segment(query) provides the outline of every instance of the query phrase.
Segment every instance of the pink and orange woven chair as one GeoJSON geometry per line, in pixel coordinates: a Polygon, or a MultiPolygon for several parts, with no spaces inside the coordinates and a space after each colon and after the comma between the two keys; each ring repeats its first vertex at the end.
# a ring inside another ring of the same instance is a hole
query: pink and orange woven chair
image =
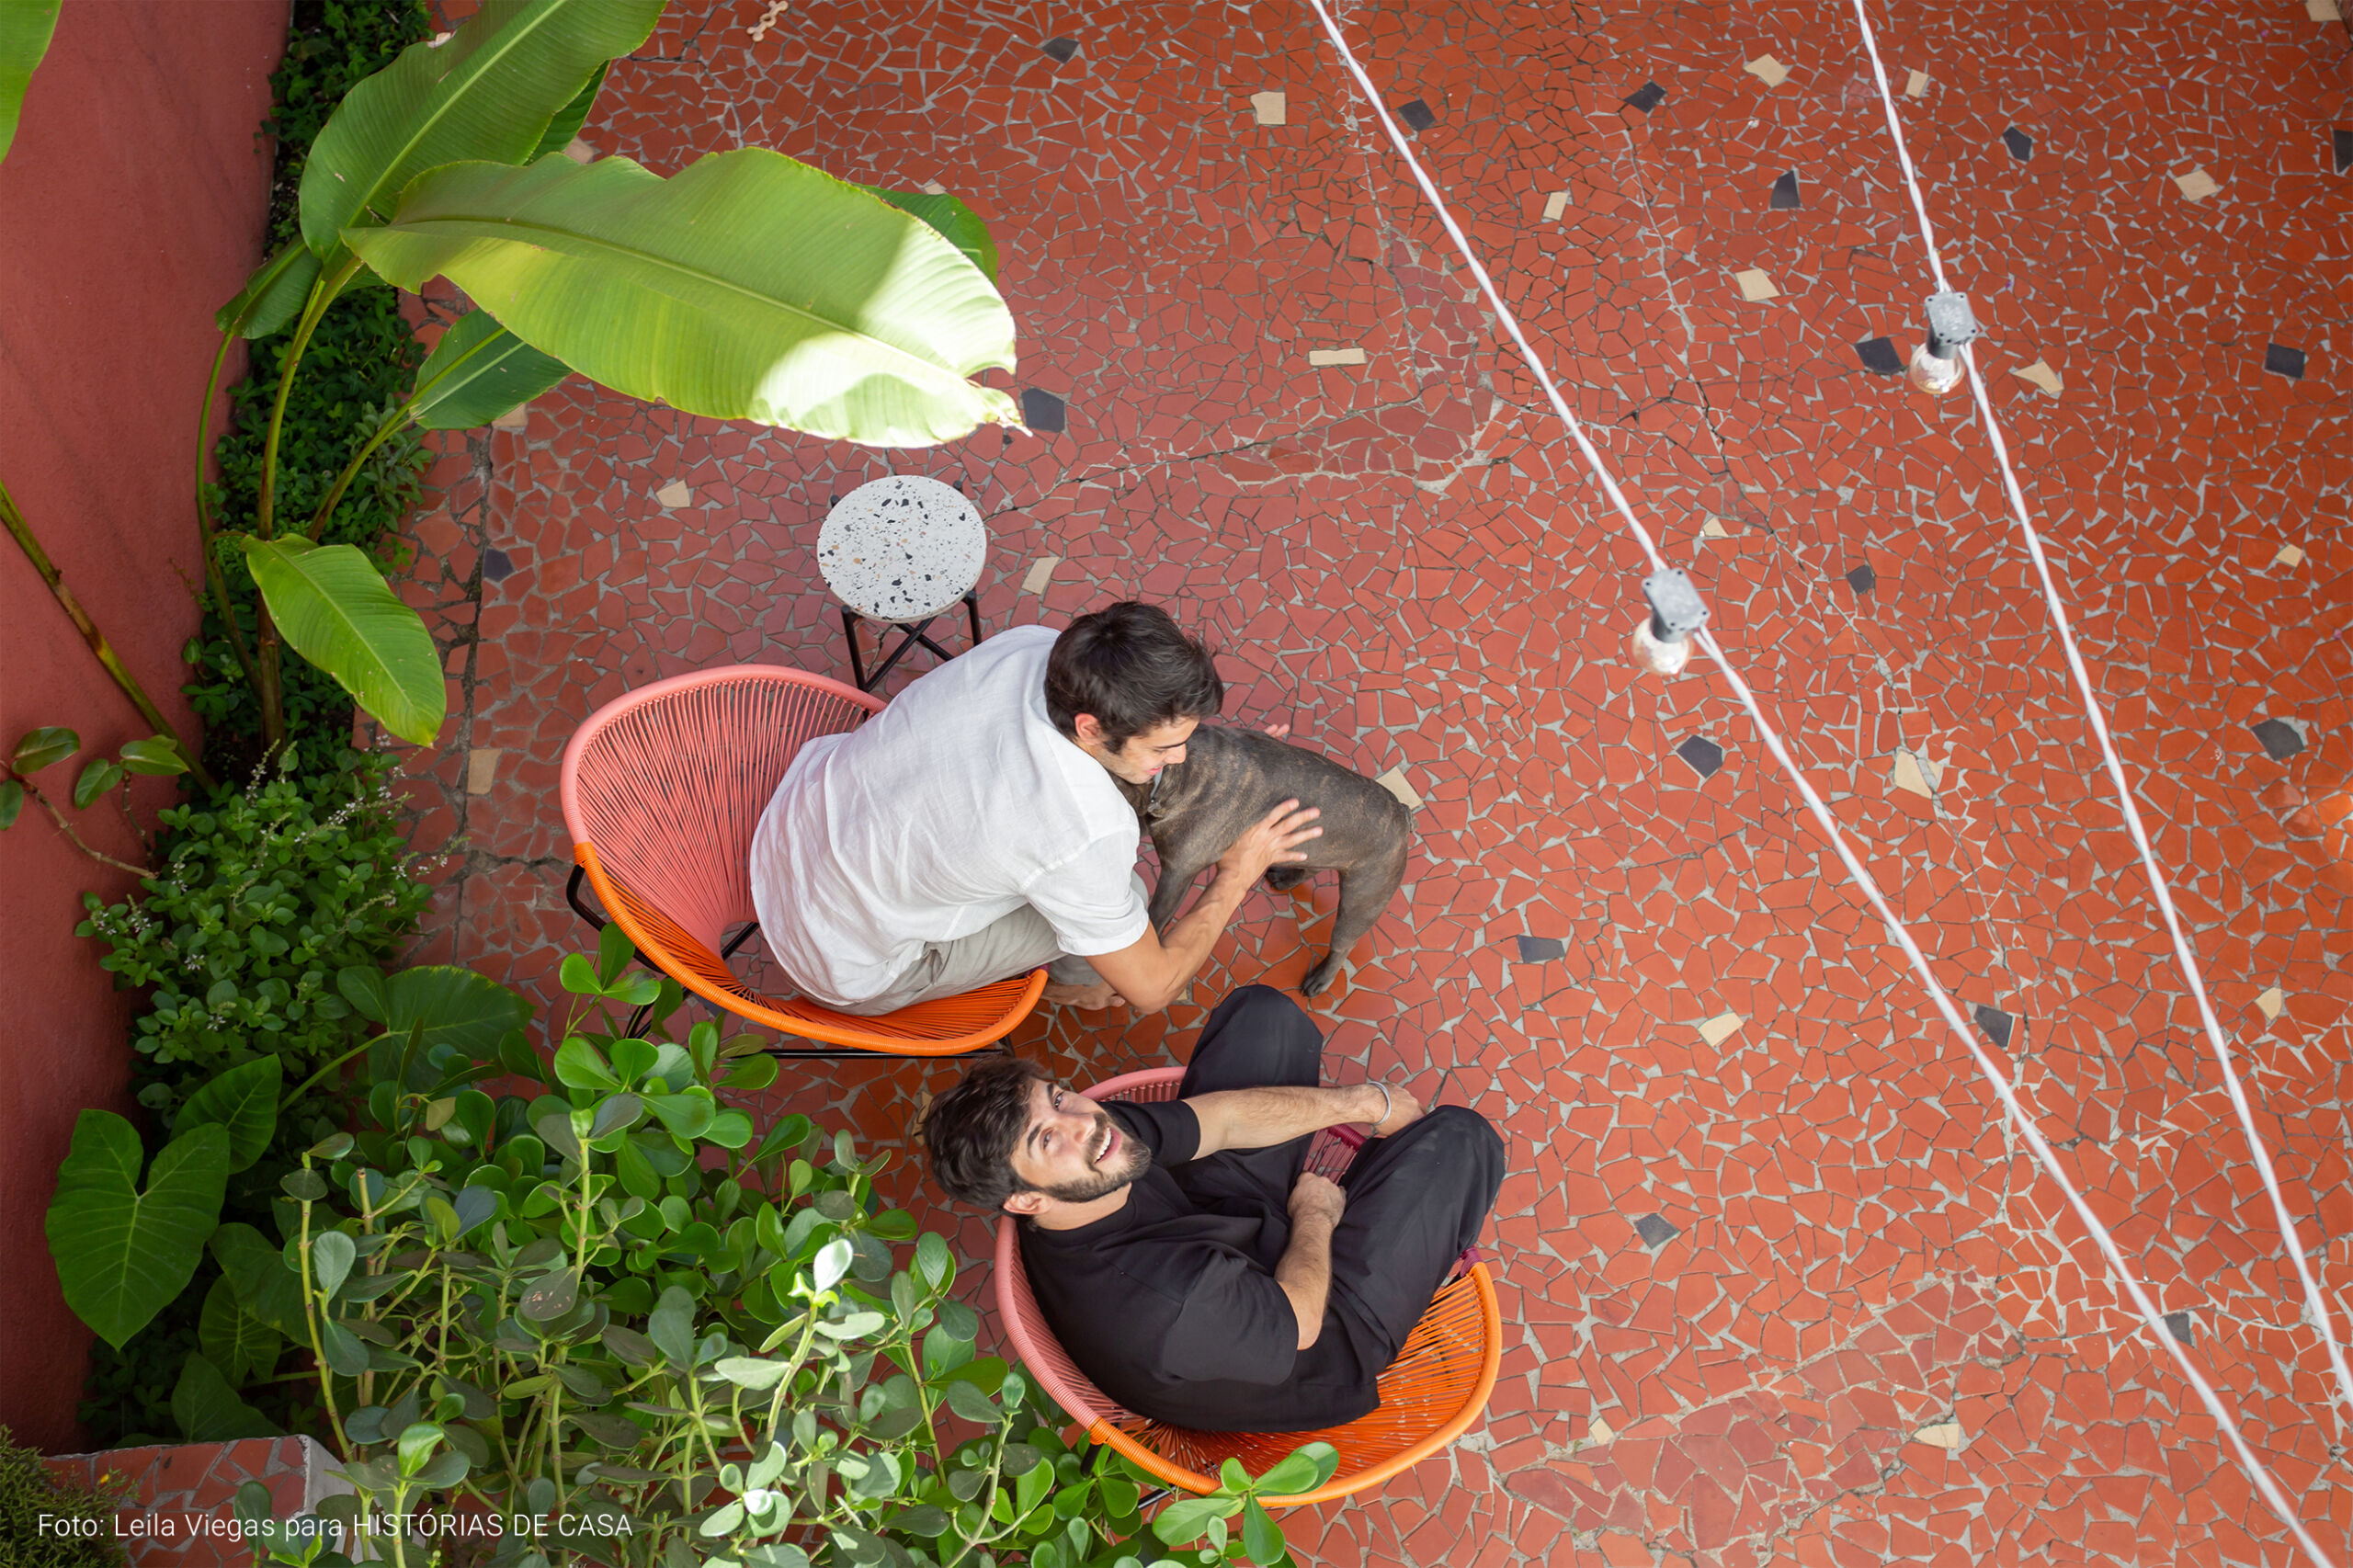
{"type": "MultiPolygon", "coordinates": [[[[1205,1432],[1166,1426],[1122,1410],[1080,1372],[1056,1341],[1030,1293],[1018,1246],[1017,1221],[1009,1215],[998,1220],[994,1288],[997,1305],[1022,1363],[1094,1441],[1108,1446],[1165,1483],[1199,1494],[1215,1490],[1221,1462],[1233,1457],[1258,1474],[1301,1444],[1323,1440],[1337,1448],[1340,1463],[1329,1482],[1313,1492],[1267,1501],[1280,1506],[1324,1503],[1382,1483],[1448,1447],[1482,1415],[1497,1377],[1501,1335],[1498,1305],[1489,1271],[1472,1256],[1443,1286],[1380,1384],[1381,1407],[1367,1416],[1336,1428],[1284,1434],[1205,1432]]],[[[1149,1101],[1175,1098],[1184,1070],[1171,1067],[1128,1074],[1085,1091],[1091,1098],[1149,1101]]],[[[1336,1176],[1352,1158],[1362,1135],[1336,1129],[1311,1149],[1310,1166],[1336,1176]]]]}
{"type": "Polygon", "coordinates": [[[883,706],[883,700],[831,679],[783,667],[754,665],[680,676],[650,684],[602,707],[576,731],[563,755],[559,793],[576,862],[567,896],[585,919],[603,922],[578,896],[583,881],[646,960],[695,994],[740,1017],[821,1044],[779,1055],[841,1059],[881,1053],[941,1057],[980,1050],[1001,1040],[1034,1008],[1047,983],[1044,970],[873,1017],[844,1014],[807,1000],[767,995],[735,975],[728,958],[752,934],[748,854],[759,816],[801,745],[812,737],[847,732],[883,706]],[[745,926],[722,945],[730,926],[745,926]]]}

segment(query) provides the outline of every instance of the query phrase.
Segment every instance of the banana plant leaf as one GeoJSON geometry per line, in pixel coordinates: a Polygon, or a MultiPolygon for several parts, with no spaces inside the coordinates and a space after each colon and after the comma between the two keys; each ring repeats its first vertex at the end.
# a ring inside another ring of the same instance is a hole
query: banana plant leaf
{"type": "Polygon", "coordinates": [[[418,42],[348,92],[312,146],[300,193],[300,226],[306,244],[324,259],[342,231],[356,223],[380,222],[394,210],[404,187],[422,171],[465,159],[517,164],[533,155],[558,114],[569,111],[595,74],[646,40],[664,8],[664,0],[489,0],[441,43],[418,42]]]}
{"type": "Polygon", "coordinates": [[[859,186],[861,189],[926,222],[974,262],[993,283],[999,278],[1000,254],[984,222],[966,204],[953,195],[893,190],[873,186],[859,186]]]}
{"type": "Polygon", "coordinates": [[[555,115],[533,152],[524,162],[536,162],[539,157],[566,150],[582,131],[598,96],[609,69],[609,64],[599,68],[576,97],[555,115]]]}
{"type": "Polygon", "coordinates": [[[62,0],[7,0],[0,5],[0,160],[5,160],[14,137],[30,77],[50,47],[62,0]]]}
{"type": "Polygon", "coordinates": [[[522,342],[487,313],[477,309],[452,324],[417,373],[417,392],[411,413],[420,427],[440,430],[473,428],[486,425],[555,386],[570,373],[566,366],[522,342]]]}
{"type": "Polygon", "coordinates": [[[216,312],[215,322],[219,330],[252,340],[267,336],[285,327],[301,310],[321,271],[320,259],[299,239],[292,239],[256,269],[238,294],[216,312]]]}
{"type": "Polygon", "coordinates": [[[621,157],[583,165],[552,156],[523,169],[475,162],[430,170],[407,189],[392,223],[345,232],[345,239],[378,274],[406,290],[443,274],[518,337],[608,388],[708,417],[747,420],[877,446],[924,446],[961,437],[983,422],[1020,425],[1011,396],[969,379],[983,369],[1014,367],[1014,323],[1002,297],[972,260],[923,222],[858,188],[770,150],[745,149],[705,156],[668,181],[621,157]]]}
{"type": "Polygon", "coordinates": [[[248,534],[238,540],[270,614],[289,644],[342,686],[364,710],[399,737],[418,744],[431,744],[446,715],[446,687],[438,651],[419,615],[401,602],[363,552],[350,545],[317,545],[297,535],[264,540],[248,534]]]}

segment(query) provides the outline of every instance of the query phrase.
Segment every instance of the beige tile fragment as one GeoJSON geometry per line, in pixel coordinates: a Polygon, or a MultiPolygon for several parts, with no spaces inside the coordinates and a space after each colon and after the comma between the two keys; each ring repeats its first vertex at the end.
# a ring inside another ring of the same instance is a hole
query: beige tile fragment
{"type": "Polygon", "coordinates": [[[1359,346],[1335,349],[1312,350],[1308,355],[1310,366],[1317,368],[1360,365],[1366,363],[1366,354],[1359,346]]]}
{"type": "Polygon", "coordinates": [[[2285,1011],[2284,994],[2280,987],[2273,985],[2256,997],[2256,1004],[2268,1020],[2276,1021],[2285,1011]]]}
{"type": "Polygon", "coordinates": [[[493,428],[519,432],[527,428],[529,404],[526,403],[498,415],[491,423],[493,428]]]}
{"type": "Polygon", "coordinates": [[[1542,215],[1546,221],[1557,221],[1565,213],[1571,194],[1564,190],[1548,194],[1542,215]]]}
{"type": "Polygon", "coordinates": [[[2299,546],[2292,544],[2285,544],[2274,558],[2274,563],[2293,567],[2302,563],[2304,558],[2304,552],[2299,546]]]}
{"type": "Polygon", "coordinates": [[[1698,1028],[1702,1039],[1711,1047],[1720,1045],[1740,1028],[1744,1021],[1742,1016],[1729,1012],[1702,1022],[1698,1028]]]}
{"type": "Polygon", "coordinates": [[[563,150],[565,155],[579,165],[586,165],[593,162],[597,155],[596,151],[586,141],[575,136],[563,150]]]}
{"type": "Polygon", "coordinates": [[[1730,534],[1722,522],[1718,518],[1711,517],[1704,521],[1700,530],[1701,538],[1729,538],[1730,534]]]}
{"type": "Polygon", "coordinates": [[[1752,268],[1735,274],[1734,280],[1743,299],[1749,301],[1761,301],[1779,297],[1780,292],[1765,271],[1760,268],[1752,268]]]}
{"type": "Polygon", "coordinates": [[[466,793],[471,796],[486,795],[493,788],[503,752],[502,748],[475,747],[469,750],[465,785],[466,793]]]}
{"type": "Polygon", "coordinates": [[[1404,803],[1411,810],[1419,808],[1426,802],[1407,778],[1403,765],[1392,767],[1373,781],[1404,803]]]}
{"type": "Polygon", "coordinates": [[[1957,1421],[1927,1426],[1917,1430],[1913,1436],[1913,1441],[1950,1451],[1961,1448],[1964,1436],[1962,1426],[1957,1421]]]}
{"type": "Polygon", "coordinates": [[[2183,196],[2193,202],[2200,201],[2218,192],[2222,186],[2200,167],[2194,167],[2189,173],[2173,176],[2183,196]]]}
{"type": "Polygon", "coordinates": [[[675,510],[687,506],[692,501],[692,491],[683,480],[673,480],[654,493],[654,499],[665,509],[675,510]]]}
{"type": "Polygon", "coordinates": [[[2056,397],[2061,394],[2063,385],[2063,378],[2043,359],[2039,358],[2033,364],[2021,368],[2013,368],[2011,374],[2037,387],[2050,396],[2056,397]]]}
{"type": "Polygon", "coordinates": [[[1587,1442],[1596,1445],[1608,1444],[1615,1439],[1617,1433],[1602,1416],[1596,1415],[1589,1422],[1587,1442]]]}
{"type": "Polygon", "coordinates": [[[948,194],[948,187],[936,179],[928,179],[918,187],[924,194],[938,196],[948,194]]]}
{"type": "Polygon", "coordinates": [[[1042,595],[1062,558],[1054,555],[1043,555],[1033,562],[1021,585],[1022,592],[1035,596],[1042,595]]]}
{"type": "Polygon", "coordinates": [[[1924,766],[1924,760],[1909,750],[1899,750],[1895,756],[1893,771],[1893,788],[1933,800],[1935,792],[1935,781],[1928,765],[1924,766]]]}
{"type": "Polygon", "coordinates": [[[1768,87],[1776,87],[1787,79],[1790,69],[1768,53],[1745,63],[1743,70],[1756,76],[1768,87]]]}
{"type": "Polygon", "coordinates": [[[1910,69],[1904,96],[1915,98],[1925,97],[1931,80],[1927,74],[1917,69],[1910,69]]]}
{"type": "Polygon", "coordinates": [[[1261,126],[1281,126],[1287,124],[1287,94],[1282,91],[1264,91],[1251,95],[1251,103],[1257,124],[1261,126]]]}
{"type": "Polygon", "coordinates": [[[2341,20],[2343,15],[2338,0],[2306,0],[2307,14],[2310,19],[2320,22],[2341,20]]]}

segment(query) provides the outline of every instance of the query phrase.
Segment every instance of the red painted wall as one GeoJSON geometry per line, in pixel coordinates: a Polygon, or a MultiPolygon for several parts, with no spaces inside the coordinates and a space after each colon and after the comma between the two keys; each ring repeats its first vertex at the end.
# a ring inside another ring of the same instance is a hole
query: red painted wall
{"type": "MultiPolygon", "coordinates": [[[[260,259],[272,154],[256,135],[286,33],[288,0],[66,0],[49,54],[31,82],[16,142],[0,167],[0,477],[79,597],[156,701],[192,741],[179,653],[199,621],[185,579],[198,571],[192,494],[197,406],[217,340],[210,317],[260,259]]],[[[0,1425],[51,1451],[71,1448],[89,1335],[63,1306],[47,1255],[41,1221],[77,1110],[91,1106],[125,1107],[127,1006],[74,927],[85,889],[119,897],[131,880],[81,857],[30,804],[0,842],[0,1425]]],[[[145,730],[15,545],[0,539],[0,747],[38,724],[65,724],[108,751],[145,730]]],[[[127,860],[140,858],[128,824],[102,806],[77,818],[93,843],[127,860]]],[[[144,822],[174,795],[169,781],[143,780],[137,798],[144,822]]],[[[62,796],[80,759],[40,776],[62,796]]]]}

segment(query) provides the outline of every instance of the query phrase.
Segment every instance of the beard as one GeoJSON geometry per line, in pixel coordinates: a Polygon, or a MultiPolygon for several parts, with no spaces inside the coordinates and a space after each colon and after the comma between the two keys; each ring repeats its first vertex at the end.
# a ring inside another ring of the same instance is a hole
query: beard
{"type": "MultiPolygon", "coordinates": [[[[1076,1204],[1095,1201],[1135,1181],[1152,1163],[1149,1149],[1131,1135],[1122,1133],[1122,1147],[1109,1164],[1095,1165],[1094,1174],[1085,1179],[1036,1188],[1059,1201],[1076,1204]]],[[[1112,1135],[1113,1124],[1108,1113],[1098,1113],[1097,1133],[1090,1144],[1090,1154],[1097,1159],[1112,1135]]]]}

